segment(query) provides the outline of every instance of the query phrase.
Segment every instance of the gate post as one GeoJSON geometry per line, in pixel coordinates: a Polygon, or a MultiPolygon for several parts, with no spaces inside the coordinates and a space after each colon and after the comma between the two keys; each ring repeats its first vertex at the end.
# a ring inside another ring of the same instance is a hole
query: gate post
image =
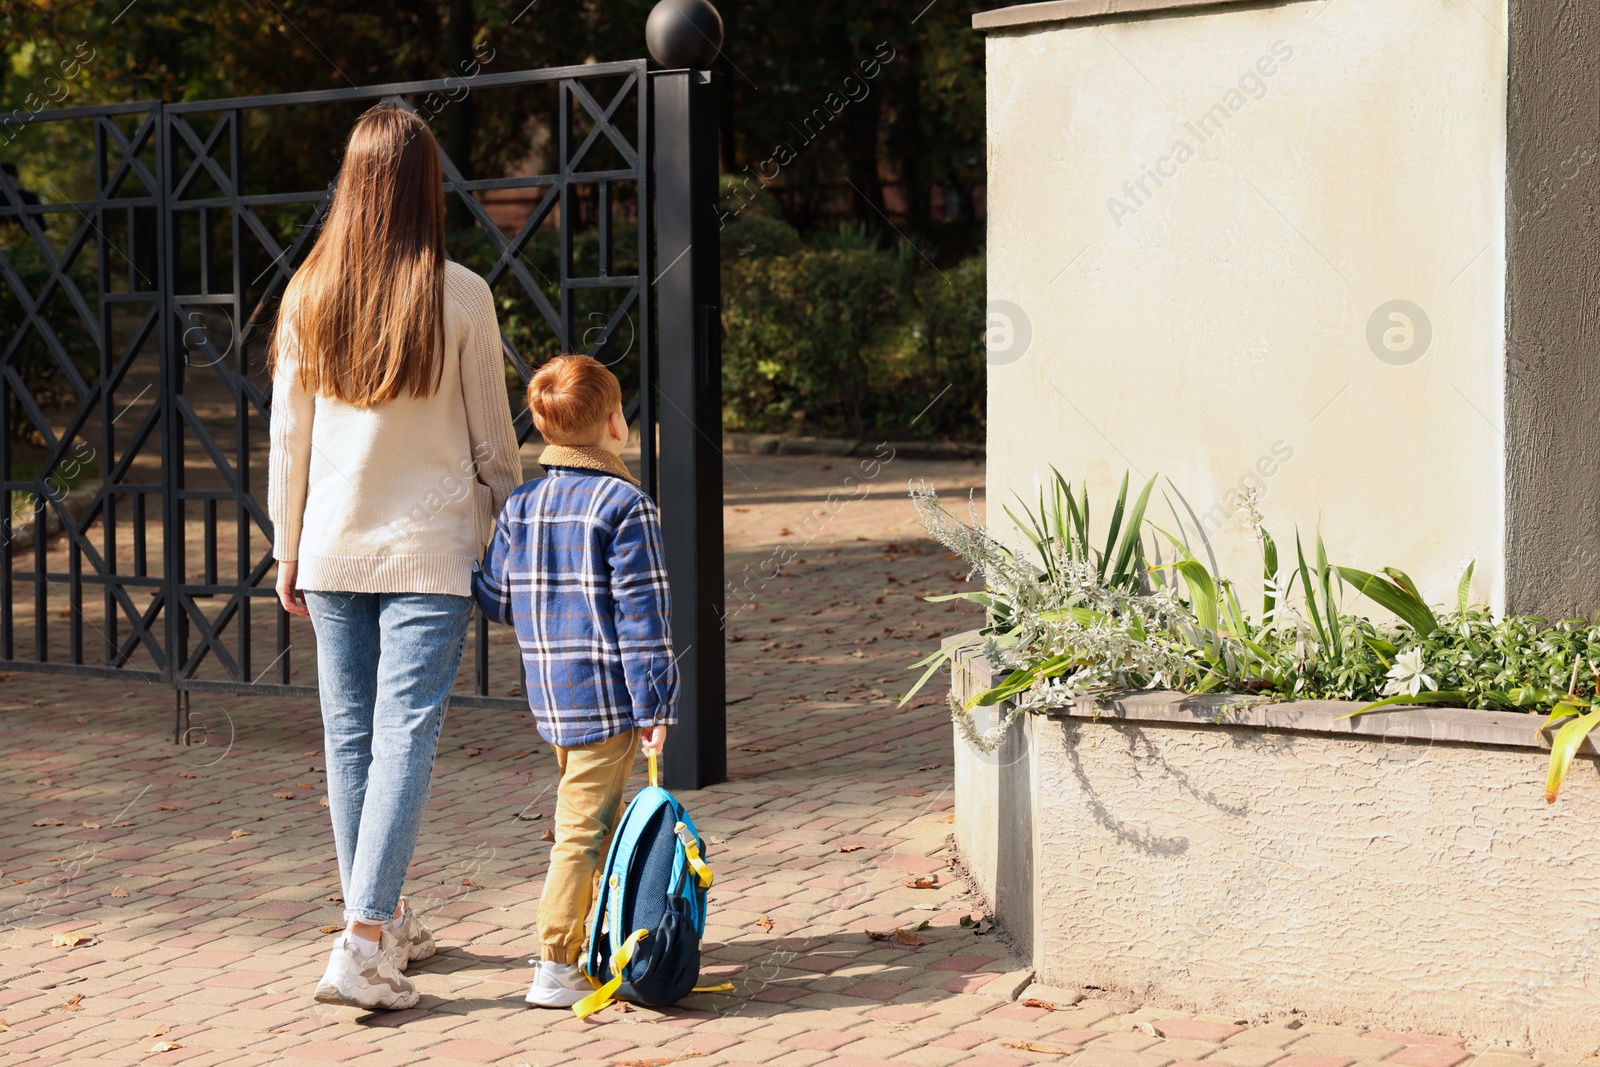
{"type": "Polygon", "coordinates": [[[659,495],[666,563],[673,600],[672,632],[681,675],[679,724],[671,729],[664,755],[664,782],[669,788],[696,789],[726,780],[725,651],[722,623],[724,599],[721,428],[720,243],[715,211],[718,197],[717,88],[709,71],[672,70],[652,73],[653,141],[655,152],[656,279],[659,418],[659,495]]]}

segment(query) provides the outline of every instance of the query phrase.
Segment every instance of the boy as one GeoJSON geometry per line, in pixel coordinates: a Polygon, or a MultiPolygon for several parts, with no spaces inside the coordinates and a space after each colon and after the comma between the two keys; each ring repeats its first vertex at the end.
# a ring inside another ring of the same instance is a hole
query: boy
{"type": "Polygon", "coordinates": [[[623,792],[637,749],[660,753],[668,724],[676,722],[679,679],[669,637],[670,606],[657,509],[619,458],[629,433],[616,376],[587,355],[562,355],[541,367],[528,386],[529,409],[547,445],[538,459],[547,476],[524,484],[508,498],[474,584],[476,601],[490,619],[514,625],[523,656],[528,699],[540,733],[555,752],[560,773],[552,852],[537,919],[541,953],[526,1001],[536,1007],[570,1007],[593,989],[578,967],[596,874],[622,809],[623,792]]]}

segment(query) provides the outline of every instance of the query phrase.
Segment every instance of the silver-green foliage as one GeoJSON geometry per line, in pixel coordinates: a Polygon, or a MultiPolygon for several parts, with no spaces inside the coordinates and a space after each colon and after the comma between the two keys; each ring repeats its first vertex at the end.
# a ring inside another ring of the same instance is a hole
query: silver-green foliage
{"type": "MultiPolygon", "coordinates": [[[[1546,727],[1556,727],[1547,797],[1553,799],[1578,744],[1599,722],[1600,626],[1582,619],[1553,623],[1532,615],[1501,616],[1470,604],[1471,566],[1462,574],[1452,611],[1435,611],[1406,572],[1390,567],[1374,573],[1330,563],[1319,531],[1308,550],[1297,531],[1293,559],[1285,563],[1252,506],[1246,510],[1262,559],[1263,609],[1258,616],[1243,611],[1231,582],[1207,568],[1181,539],[1145,521],[1154,479],[1131,501],[1125,475],[1103,543],[1090,537],[1090,496],[1054,471],[1034,505],[1005,510],[1030,549],[1018,553],[994,536],[971,514],[966,522],[950,514],[927,485],[912,486],[911,497],[926,530],[969,563],[984,592],[952,594],[986,608],[985,655],[1003,677],[997,686],[971,697],[955,716],[973,742],[991,748],[1017,713],[1111,690],[1161,688],[1246,694],[1278,699],[1321,698],[1371,702],[1356,713],[1426,704],[1547,713],[1546,727]],[[962,712],[1009,701],[1012,709],[1001,725],[979,736],[962,712]],[[1364,597],[1388,612],[1396,621],[1380,623],[1351,609],[1364,597]],[[1173,555],[1164,562],[1158,550],[1163,543],[1173,555]]],[[[953,643],[914,665],[924,670],[907,700],[956,652],[953,643]]]]}

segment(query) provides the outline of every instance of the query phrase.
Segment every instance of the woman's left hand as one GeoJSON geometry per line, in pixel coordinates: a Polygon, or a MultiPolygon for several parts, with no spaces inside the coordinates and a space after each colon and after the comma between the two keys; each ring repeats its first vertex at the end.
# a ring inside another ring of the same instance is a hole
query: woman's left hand
{"type": "Polygon", "coordinates": [[[280,560],[277,565],[278,569],[276,592],[284,609],[292,614],[306,617],[310,615],[303,593],[297,586],[298,568],[296,560],[280,560]]]}

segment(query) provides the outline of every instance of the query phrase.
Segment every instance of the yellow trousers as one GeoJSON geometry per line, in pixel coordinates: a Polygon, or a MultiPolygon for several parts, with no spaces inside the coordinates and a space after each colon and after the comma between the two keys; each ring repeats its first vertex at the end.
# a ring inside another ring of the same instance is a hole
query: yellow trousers
{"type": "Polygon", "coordinates": [[[640,730],[631,730],[590,745],[574,747],[553,746],[560,772],[552,850],[537,917],[542,960],[568,965],[577,962],[584,948],[588,916],[595,898],[599,869],[623,809],[624,792],[640,739],[640,730]]]}

